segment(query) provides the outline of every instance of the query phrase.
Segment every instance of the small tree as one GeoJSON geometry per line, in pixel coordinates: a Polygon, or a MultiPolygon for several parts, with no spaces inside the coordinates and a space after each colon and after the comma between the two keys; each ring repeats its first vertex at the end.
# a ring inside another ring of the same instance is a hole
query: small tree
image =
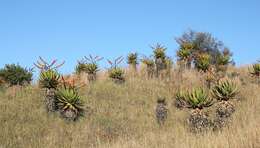
{"type": "MultiPolygon", "coordinates": [[[[181,37],[176,38],[177,43],[179,44],[181,48],[182,48],[188,45],[188,46],[191,51],[191,60],[190,58],[191,63],[194,62],[196,62],[197,55],[204,53],[209,54],[211,58],[210,59],[210,64],[213,65],[224,64],[222,63],[223,61],[225,66],[226,62],[226,59],[229,55],[229,59],[230,59],[232,55],[223,43],[224,42],[220,41],[214,37],[213,36],[212,34],[205,32],[198,32],[191,30],[187,32],[184,32],[181,37]],[[227,57],[227,52],[225,51],[228,51],[228,55],[227,57]],[[224,54],[224,58],[223,56],[224,54]]],[[[187,53],[187,50],[181,49],[185,52],[183,53],[187,53]]]]}
{"type": "Polygon", "coordinates": [[[33,72],[32,74],[32,69],[27,69],[22,67],[18,64],[6,64],[4,68],[0,69],[0,78],[11,86],[16,85],[20,85],[29,84],[32,80],[33,72]]]}

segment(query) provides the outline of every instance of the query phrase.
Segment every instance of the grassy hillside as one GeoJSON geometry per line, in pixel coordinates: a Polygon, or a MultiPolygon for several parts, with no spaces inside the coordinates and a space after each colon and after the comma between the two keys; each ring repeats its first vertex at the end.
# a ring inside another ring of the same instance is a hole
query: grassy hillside
{"type": "MultiPolygon", "coordinates": [[[[106,79],[106,74],[99,74],[97,82],[92,84],[88,84],[80,89],[80,94],[84,103],[85,115],[75,122],[68,122],[59,117],[59,113],[47,113],[44,104],[44,92],[36,85],[24,87],[12,87],[7,89],[3,89],[0,93],[0,148],[21,147],[21,148],[74,147],[127,148],[142,148],[146,147],[153,148],[171,147],[186,148],[249,148],[260,148],[260,94],[260,87],[254,83],[248,74],[247,68],[230,68],[228,73],[238,72],[240,74],[231,78],[237,83],[239,89],[239,93],[233,102],[236,106],[236,110],[233,116],[232,121],[229,125],[221,130],[197,134],[190,132],[186,121],[189,115],[190,110],[187,109],[179,110],[174,106],[174,95],[179,87],[187,89],[199,86],[204,86],[203,77],[200,73],[192,70],[183,72],[183,80],[182,82],[177,71],[172,71],[171,77],[163,79],[147,79],[141,70],[138,76],[128,72],[126,78],[126,82],[122,84],[116,84],[106,79]],[[168,118],[163,126],[158,125],[155,118],[155,112],[156,101],[159,96],[166,97],[167,105],[169,112],[168,118]]],[[[213,120],[215,106],[207,110],[213,120]]]]}

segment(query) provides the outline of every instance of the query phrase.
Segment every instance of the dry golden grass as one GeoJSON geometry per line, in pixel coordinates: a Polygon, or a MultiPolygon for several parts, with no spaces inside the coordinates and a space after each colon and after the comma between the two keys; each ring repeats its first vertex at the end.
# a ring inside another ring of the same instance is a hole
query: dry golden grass
{"type": "MultiPolygon", "coordinates": [[[[170,148],[174,147],[183,148],[260,148],[260,87],[253,83],[247,72],[246,68],[234,69],[229,69],[229,73],[236,71],[241,74],[236,80],[240,88],[240,92],[236,100],[232,101],[236,104],[236,111],[233,116],[232,123],[227,127],[220,131],[212,131],[202,134],[194,134],[189,132],[186,120],[189,114],[189,110],[177,110],[173,104],[174,100],[173,97],[178,87],[185,89],[204,85],[202,76],[198,72],[192,71],[185,71],[181,80],[177,72],[172,72],[171,77],[164,80],[147,80],[144,75],[143,71],[133,78],[133,73],[128,73],[126,83],[121,85],[117,85],[105,79],[105,74],[99,75],[99,80],[94,84],[90,84],[80,90],[81,95],[87,111],[84,117],[74,123],[70,123],[61,119],[57,113],[53,114],[46,113],[44,104],[43,92],[35,86],[30,86],[22,88],[11,88],[0,92],[0,148],[8,148],[12,147],[31,148],[81,147],[86,148],[90,147],[111,148],[170,148]],[[154,114],[157,96],[166,96],[169,110],[169,116],[164,127],[159,127],[156,122],[154,114]]],[[[207,111],[211,113],[214,118],[214,106],[207,111]]]]}

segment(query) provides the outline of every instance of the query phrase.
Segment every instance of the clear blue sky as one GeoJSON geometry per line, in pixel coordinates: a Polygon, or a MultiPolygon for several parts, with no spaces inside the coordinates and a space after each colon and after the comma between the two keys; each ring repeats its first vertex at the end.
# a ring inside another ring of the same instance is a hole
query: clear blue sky
{"type": "MultiPolygon", "coordinates": [[[[72,72],[77,60],[86,55],[91,54],[103,56],[106,58],[113,58],[121,55],[126,56],[128,52],[133,51],[147,55],[151,54],[151,49],[148,47],[158,42],[164,44],[168,49],[168,54],[174,58],[177,45],[174,38],[179,36],[188,29],[210,32],[216,37],[221,40],[231,49],[234,54],[234,59],[238,65],[251,63],[260,58],[260,1],[256,0],[116,0],[21,0],[0,0],[0,67],[7,63],[19,63],[24,66],[30,67],[39,55],[48,59],[56,58],[60,60],[66,60],[66,65],[60,70],[64,72],[72,72]]],[[[102,66],[108,67],[104,60],[102,66]]]]}

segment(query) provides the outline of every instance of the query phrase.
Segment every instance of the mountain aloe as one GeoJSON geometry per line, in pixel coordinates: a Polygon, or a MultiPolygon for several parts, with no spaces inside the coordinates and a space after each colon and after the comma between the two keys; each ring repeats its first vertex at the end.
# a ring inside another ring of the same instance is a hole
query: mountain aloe
{"type": "Polygon", "coordinates": [[[52,112],[55,111],[56,111],[56,99],[55,92],[59,84],[60,76],[55,70],[50,70],[49,68],[49,70],[41,72],[39,81],[40,87],[46,89],[45,96],[45,102],[47,110],[52,112]]]}
{"type": "Polygon", "coordinates": [[[199,70],[204,72],[208,71],[208,70],[210,66],[211,57],[210,55],[206,53],[201,53],[203,54],[199,54],[197,57],[195,61],[195,67],[199,70]]]}
{"type": "Polygon", "coordinates": [[[90,81],[91,82],[96,80],[97,74],[97,73],[99,70],[98,62],[102,60],[103,58],[104,57],[95,56],[95,57],[91,55],[87,56],[89,57],[85,56],[84,55],[84,59],[80,61],[78,61],[78,65],[76,67],[76,73],[79,74],[83,73],[84,72],[88,74],[88,81],[90,81]]]}
{"type": "Polygon", "coordinates": [[[259,63],[253,64],[252,69],[249,69],[250,74],[257,79],[257,82],[259,86],[260,84],[260,61],[259,63]]]}
{"type": "Polygon", "coordinates": [[[175,105],[178,109],[182,109],[182,108],[186,107],[187,99],[186,101],[187,93],[186,92],[179,90],[175,95],[175,105]]]}
{"type": "Polygon", "coordinates": [[[225,48],[223,52],[218,54],[218,55],[216,59],[217,60],[216,63],[216,67],[217,71],[219,71],[226,72],[228,64],[232,62],[231,59],[232,53],[230,53],[229,49],[225,48]]]}
{"type": "Polygon", "coordinates": [[[157,104],[155,112],[157,121],[159,125],[163,125],[165,122],[167,118],[168,112],[168,110],[166,106],[167,104],[165,98],[158,98],[157,100],[157,104]]]}
{"type": "Polygon", "coordinates": [[[217,100],[222,101],[228,101],[233,98],[234,98],[238,91],[236,84],[230,80],[220,80],[217,85],[213,88],[212,93],[213,91],[213,94],[217,100]]]}
{"type": "Polygon", "coordinates": [[[187,69],[185,68],[190,67],[192,59],[192,51],[194,47],[193,44],[189,43],[183,43],[180,48],[177,52],[178,61],[180,62],[181,68],[187,69]]]}
{"type": "Polygon", "coordinates": [[[127,63],[132,67],[134,71],[136,71],[138,62],[138,54],[136,53],[130,53],[127,58],[127,63]]]}
{"type": "Polygon", "coordinates": [[[207,92],[204,89],[200,88],[196,88],[188,94],[186,99],[187,103],[187,107],[193,109],[190,116],[188,120],[189,125],[191,126],[191,130],[194,132],[200,132],[204,130],[204,129],[208,129],[211,125],[211,121],[209,119],[207,114],[203,112],[203,108],[207,107],[211,107],[209,106],[213,105],[213,99],[209,98],[209,96],[207,92]]]}
{"type": "Polygon", "coordinates": [[[73,121],[75,121],[79,116],[83,114],[83,105],[80,97],[77,91],[77,90],[69,88],[61,88],[56,92],[57,100],[57,106],[60,111],[62,116],[66,119],[73,121]]]}
{"type": "Polygon", "coordinates": [[[43,88],[52,89],[56,89],[59,83],[60,75],[57,71],[53,70],[46,70],[48,71],[43,71],[40,73],[40,77],[39,82],[41,87],[43,88]]]}
{"type": "Polygon", "coordinates": [[[142,63],[146,66],[146,70],[147,76],[148,78],[152,78],[154,74],[155,68],[155,64],[153,59],[151,58],[145,57],[142,59],[142,63]]]}
{"type": "Polygon", "coordinates": [[[109,70],[108,69],[109,77],[110,78],[116,83],[121,83],[125,81],[124,72],[122,68],[118,67],[119,64],[123,61],[123,57],[119,57],[115,59],[114,62],[113,62],[109,60],[108,61],[108,62],[110,65],[111,66],[109,70]]]}
{"type": "Polygon", "coordinates": [[[195,88],[197,89],[193,89],[193,91],[188,94],[187,97],[187,103],[190,108],[195,109],[200,109],[200,110],[206,107],[208,107],[212,105],[213,104],[213,100],[211,98],[210,99],[208,94],[204,89],[200,88],[195,88]]]}
{"type": "Polygon", "coordinates": [[[167,48],[166,48],[160,44],[155,45],[157,46],[152,47],[154,55],[156,70],[156,77],[160,77],[159,76],[162,70],[166,69],[166,59],[167,57],[165,52],[167,48]]]}
{"type": "Polygon", "coordinates": [[[219,102],[217,105],[216,113],[217,117],[215,121],[217,127],[223,127],[227,118],[231,117],[235,110],[234,104],[229,100],[232,99],[237,95],[238,91],[236,84],[230,80],[220,80],[218,83],[212,90],[213,95],[219,102]]]}

